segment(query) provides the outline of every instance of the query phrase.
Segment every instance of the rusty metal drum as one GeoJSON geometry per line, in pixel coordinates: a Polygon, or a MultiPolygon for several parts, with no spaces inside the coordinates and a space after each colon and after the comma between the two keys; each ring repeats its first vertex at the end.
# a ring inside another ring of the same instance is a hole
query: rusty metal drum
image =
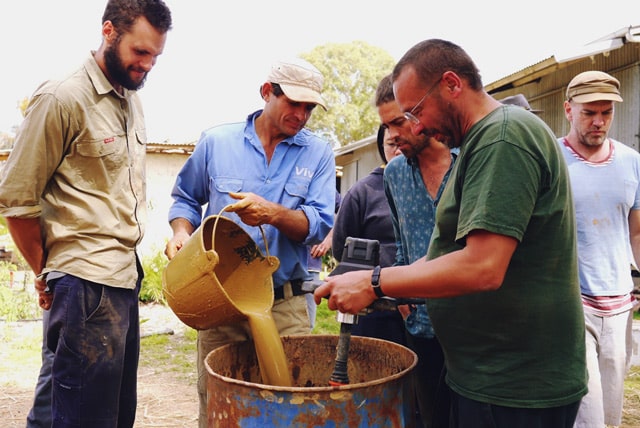
{"type": "Polygon", "coordinates": [[[369,428],[413,426],[413,421],[408,420],[403,411],[403,404],[412,399],[409,395],[411,379],[417,360],[416,354],[406,347],[384,340],[355,336],[351,337],[347,368],[350,384],[340,386],[329,386],[329,380],[334,368],[338,336],[332,335],[282,336],[285,351],[294,386],[288,387],[261,384],[261,376],[253,342],[242,342],[227,344],[210,352],[206,358],[208,403],[208,427],[365,427],[369,428]]]}

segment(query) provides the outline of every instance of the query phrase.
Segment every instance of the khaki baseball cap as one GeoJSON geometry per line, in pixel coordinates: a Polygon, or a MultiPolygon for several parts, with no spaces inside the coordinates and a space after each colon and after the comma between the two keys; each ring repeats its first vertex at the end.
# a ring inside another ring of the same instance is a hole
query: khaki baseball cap
{"type": "Polygon", "coordinates": [[[321,73],[311,64],[306,61],[297,58],[293,60],[283,61],[279,61],[273,64],[267,78],[268,82],[279,84],[286,96],[293,101],[300,102],[313,103],[321,106],[327,111],[326,104],[321,95],[324,79],[321,73]]]}
{"type": "Polygon", "coordinates": [[[619,91],[620,84],[618,80],[609,74],[599,71],[586,71],[575,76],[568,85],[566,94],[567,100],[579,103],[588,103],[598,101],[611,101],[622,102],[623,100],[619,91]]]}

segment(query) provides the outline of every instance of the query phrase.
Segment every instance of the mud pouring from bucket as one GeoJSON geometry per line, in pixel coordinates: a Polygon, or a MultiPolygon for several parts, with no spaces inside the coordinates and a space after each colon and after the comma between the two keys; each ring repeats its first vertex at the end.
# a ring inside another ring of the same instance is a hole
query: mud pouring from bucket
{"type": "Polygon", "coordinates": [[[279,260],[274,256],[264,255],[250,236],[233,221],[220,215],[204,218],[201,225],[169,263],[163,273],[163,290],[170,307],[182,322],[195,329],[200,330],[247,321],[250,327],[264,384],[290,386],[292,382],[281,340],[271,312],[274,299],[272,274],[279,266],[279,260]]]}
{"type": "Polygon", "coordinates": [[[271,311],[274,299],[272,274],[279,266],[279,259],[269,255],[265,239],[266,257],[247,233],[233,221],[219,215],[207,217],[167,266],[163,274],[163,286],[168,305],[183,323],[198,330],[248,321],[254,341],[232,343],[213,349],[204,360],[207,371],[207,410],[209,427],[368,427],[413,427],[413,422],[404,410],[412,372],[417,363],[417,356],[409,349],[388,341],[363,337],[352,337],[349,352],[349,365],[345,368],[349,383],[344,385],[328,385],[334,370],[338,336],[325,335],[279,336],[271,311]]]}

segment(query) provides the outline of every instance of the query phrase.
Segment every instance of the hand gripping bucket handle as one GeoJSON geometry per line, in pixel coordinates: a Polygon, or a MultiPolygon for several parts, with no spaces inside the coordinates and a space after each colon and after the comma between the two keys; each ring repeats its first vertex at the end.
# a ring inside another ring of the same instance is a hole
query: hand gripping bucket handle
{"type": "Polygon", "coordinates": [[[279,266],[278,258],[270,255],[262,226],[260,230],[265,244],[266,256],[264,256],[255,241],[235,222],[221,215],[227,206],[219,214],[207,217],[168,264],[163,273],[163,291],[169,306],[182,322],[195,329],[200,330],[222,325],[232,324],[246,319],[244,308],[263,307],[270,310],[274,300],[272,275],[279,266]]]}

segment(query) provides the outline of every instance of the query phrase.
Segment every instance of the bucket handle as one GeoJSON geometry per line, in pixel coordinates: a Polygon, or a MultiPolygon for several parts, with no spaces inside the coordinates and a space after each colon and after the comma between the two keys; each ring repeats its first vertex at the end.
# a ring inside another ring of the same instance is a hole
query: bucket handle
{"type": "MultiPolygon", "coordinates": [[[[221,209],[214,223],[212,235],[212,247],[215,251],[215,242],[216,230],[219,218],[221,217],[223,212],[224,212],[234,204],[229,204],[221,209]]],[[[268,262],[271,266],[273,264],[269,252],[268,244],[265,233],[261,225],[258,225],[265,245],[265,250],[268,262]]]]}

